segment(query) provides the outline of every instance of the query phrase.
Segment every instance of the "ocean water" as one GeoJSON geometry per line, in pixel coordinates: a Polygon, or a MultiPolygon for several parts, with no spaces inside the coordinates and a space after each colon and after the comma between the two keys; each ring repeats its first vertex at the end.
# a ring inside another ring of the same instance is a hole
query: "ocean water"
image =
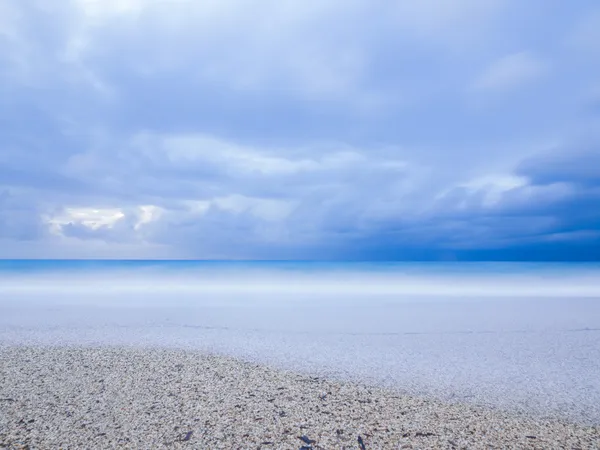
{"type": "Polygon", "coordinates": [[[600,424],[600,264],[455,263],[353,263],[157,261],[24,261],[0,260],[0,344],[105,345],[158,346],[192,348],[236,356],[289,369],[390,386],[406,392],[588,422],[600,424]]]}

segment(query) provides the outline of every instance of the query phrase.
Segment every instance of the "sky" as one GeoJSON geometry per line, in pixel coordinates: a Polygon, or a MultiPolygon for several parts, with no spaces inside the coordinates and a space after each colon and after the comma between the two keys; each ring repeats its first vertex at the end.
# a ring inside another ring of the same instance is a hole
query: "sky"
{"type": "Polygon", "coordinates": [[[600,260],[600,4],[594,0],[419,0],[62,0],[0,0],[0,258],[109,258],[397,260],[600,260]]]}

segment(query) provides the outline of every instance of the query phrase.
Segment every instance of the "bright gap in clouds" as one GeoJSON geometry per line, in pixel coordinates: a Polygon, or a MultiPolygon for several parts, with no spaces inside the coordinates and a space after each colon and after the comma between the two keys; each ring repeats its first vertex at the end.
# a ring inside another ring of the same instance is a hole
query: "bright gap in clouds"
{"type": "Polygon", "coordinates": [[[48,219],[48,223],[57,227],[71,223],[79,223],[91,229],[97,229],[104,226],[107,227],[112,227],[119,220],[123,219],[125,216],[119,209],[103,209],[103,210],[87,208],[66,208],[63,213],[48,219]]]}

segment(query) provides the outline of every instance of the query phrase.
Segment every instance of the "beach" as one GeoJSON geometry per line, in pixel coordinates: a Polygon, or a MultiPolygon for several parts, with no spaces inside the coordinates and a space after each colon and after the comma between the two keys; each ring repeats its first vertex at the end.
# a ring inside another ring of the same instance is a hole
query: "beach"
{"type": "Polygon", "coordinates": [[[80,448],[312,449],[486,449],[495,448],[510,449],[589,449],[600,448],[600,428],[556,419],[548,419],[495,409],[404,394],[400,391],[287,371],[234,358],[195,351],[153,348],[2,345],[0,349],[0,448],[11,449],[80,448]]]}
{"type": "Polygon", "coordinates": [[[600,269],[594,266],[452,266],[272,264],[146,263],[37,263],[0,269],[0,449],[102,448],[287,449],[596,449],[600,447],[600,269]]]}

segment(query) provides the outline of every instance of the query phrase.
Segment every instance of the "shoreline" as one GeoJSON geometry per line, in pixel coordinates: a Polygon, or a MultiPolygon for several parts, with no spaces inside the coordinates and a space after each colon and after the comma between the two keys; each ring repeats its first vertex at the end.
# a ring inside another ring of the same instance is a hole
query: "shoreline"
{"type": "Polygon", "coordinates": [[[481,448],[600,448],[600,427],[583,425],[556,419],[544,419],[483,407],[404,395],[394,390],[296,373],[223,356],[194,351],[155,348],[15,346],[0,345],[0,448],[12,449],[25,448],[207,448],[322,449],[361,448],[360,441],[366,449],[481,448]]]}

